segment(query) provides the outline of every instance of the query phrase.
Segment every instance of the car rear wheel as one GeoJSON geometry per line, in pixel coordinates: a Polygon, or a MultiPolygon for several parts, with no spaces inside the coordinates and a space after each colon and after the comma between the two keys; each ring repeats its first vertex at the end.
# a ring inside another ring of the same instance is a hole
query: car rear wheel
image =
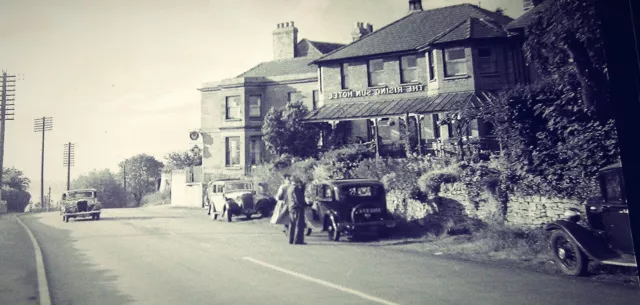
{"type": "Polygon", "coordinates": [[[339,241],[341,235],[339,231],[336,227],[334,223],[331,219],[328,219],[328,223],[327,227],[328,237],[330,241],[339,241]]]}
{"type": "Polygon", "coordinates": [[[563,273],[572,276],[581,276],[586,274],[588,267],[588,259],[578,246],[568,235],[568,234],[560,230],[557,230],[552,233],[550,240],[552,250],[553,260],[563,273]]]}

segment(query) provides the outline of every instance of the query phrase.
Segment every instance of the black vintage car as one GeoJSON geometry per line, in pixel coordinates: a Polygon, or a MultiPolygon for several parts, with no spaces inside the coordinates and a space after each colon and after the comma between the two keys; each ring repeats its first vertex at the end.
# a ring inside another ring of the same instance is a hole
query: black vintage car
{"type": "Polygon", "coordinates": [[[395,226],[395,222],[386,205],[386,192],[383,184],[379,180],[359,179],[342,179],[329,181],[312,185],[312,197],[314,213],[322,223],[323,231],[327,231],[329,239],[337,242],[343,234],[352,237],[356,235],[378,235],[386,233],[388,228],[395,226]]]}
{"type": "Polygon", "coordinates": [[[601,195],[587,200],[584,211],[572,210],[565,212],[566,219],[557,221],[547,225],[546,229],[552,232],[550,240],[553,259],[564,274],[577,276],[584,275],[588,270],[588,261],[592,260],[601,264],[631,267],[637,267],[632,238],[624,183],[621,164],[617,163],[601,169],[597,178],[599,183],[601,195]]]}

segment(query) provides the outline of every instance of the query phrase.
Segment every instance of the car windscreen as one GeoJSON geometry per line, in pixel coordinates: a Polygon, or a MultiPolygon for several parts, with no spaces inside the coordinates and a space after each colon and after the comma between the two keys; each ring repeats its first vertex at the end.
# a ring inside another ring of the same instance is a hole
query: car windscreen
{"type": "Polygon", "coordinates": [[[375,199],[379,198],[382,194],[382,187],[375,185],[354,185],[350,186],[343,186],[341,189],[343,195],[347,197],[356,198],[371,199],[375,199]]]}
{"type": "Polygon", "coordinates": [[[238,182],[236,183],[226,183],[224,187],[224,191],[227,192],[229,192],[241,190],[252,190],[252,184],[250,183],[242,182],[238,182]]]}
{"type": "Polygon", "coordinates": [[[93,198],[93,192],[88,191],[86,192],[75,192],[69,193],[67,198],[69,199],[86,198],[93,198]]]}

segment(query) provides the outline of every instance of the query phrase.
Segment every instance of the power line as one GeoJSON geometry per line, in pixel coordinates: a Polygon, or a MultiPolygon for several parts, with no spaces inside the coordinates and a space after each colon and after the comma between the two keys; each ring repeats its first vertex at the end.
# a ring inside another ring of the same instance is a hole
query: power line
{"type": "Polygon", "coordinates": [[[34,132],[42,132],[42,144],[41,167],[41,204],[45,205],[44,196],[44,164],[45,142],[45,131],[51,131],[53,127],[53,121],[52,117],[43,117],[34,120],[34,132]]]}
{"type": "Polygon", "coordinates": [[[64,155],[63,166],[66,166],[68,170],[67,173],[67,190],[70,190],[70,174],[71,168],[74,164],[74,152],[75,144],[74,144],[70,142],[66,144],[64,144],[64,155]]]}

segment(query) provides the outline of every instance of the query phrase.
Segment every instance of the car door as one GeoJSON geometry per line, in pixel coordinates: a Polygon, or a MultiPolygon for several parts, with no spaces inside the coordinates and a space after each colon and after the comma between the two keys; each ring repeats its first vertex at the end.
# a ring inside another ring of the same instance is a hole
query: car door
{"type": "Polygon", "coordinates": [[[602,223],[605,229],[609,244],[615,249],[631,255],[634,251],[629,219],[627,202],[624,191],[624,183],[621,170],[613,170],[602,173],[600,176],[604,198],[604,202],[602,206],[602,223]]]}
{"type": "Polygon", "coordinates": [[[223,209],[224,211],[224,206],[225,202],[223,197],[224,185],[220,184],[215,184],[213,188],[212,197],[212,202],[214,206],[215,211],[218,213],[222,213],[223,209]]]}

